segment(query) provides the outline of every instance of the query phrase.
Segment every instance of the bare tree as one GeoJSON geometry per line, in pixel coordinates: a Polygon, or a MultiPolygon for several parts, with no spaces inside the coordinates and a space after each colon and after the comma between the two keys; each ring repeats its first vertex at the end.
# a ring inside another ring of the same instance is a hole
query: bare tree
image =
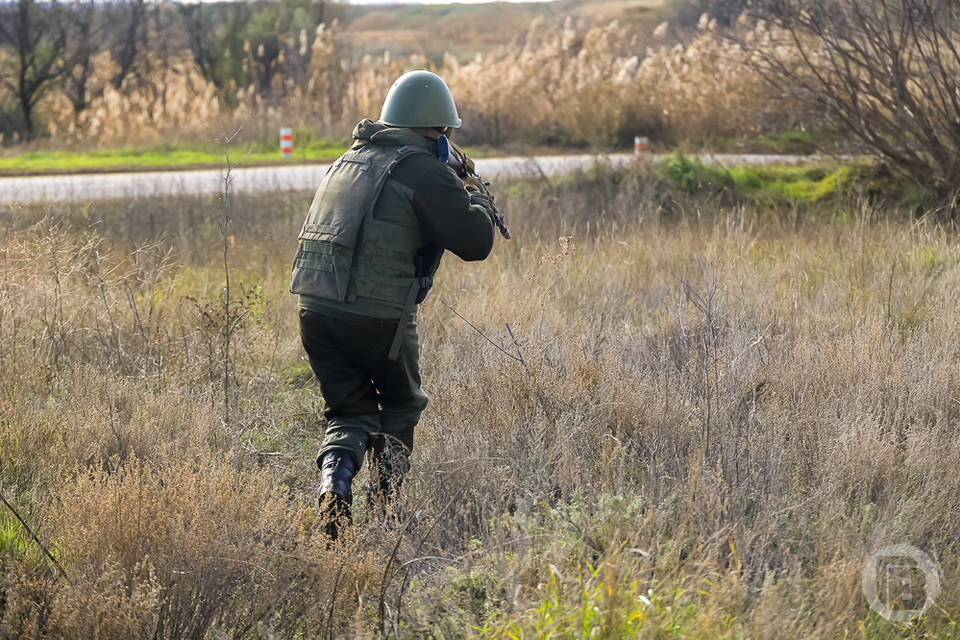
{"type": "Polygon", "coordinates": [[[60,4],[55,0],[40,5],[33,0],[17,0],[0,4],[0,46],[12,48],[14,61],[10,71],[4,74],[0,80],[14,95],[22,113],[25,134],[28,139],[36,136],[36,125],[34,121],[34,108],[44,93],[65,71],[69,64],[66,58],[67,36],[60,4]]]}
{"type": "Polygon", "coordinates": [[[741,43],[753,51],[756,69],[781,88],[796,91],[796,95],[839,123],[900,172],[940,196],[948,197],[960,190],[960,5],[954,0],[754,0],[750,12],[770,25],[763,37],[741,43]]]}
{"type": "Polygon", "coordinates": [[[125,0],[118,5],[120,13],[125,18],[121,24],[121,28],[117,33],[116,44],[114,48],[114,59],[119,69],[111,80],[113,87],[119,90],[125,78],[132,72],[138,54],[146,40],[146,6],[144,0],[125,0]]]}
{"type": "Polygon", "coordinates": [[[94,0],[84,2],[77,2],[68,8],[69,18],[66,22],[71,51],[69,56],[72,63],[68,65],[62,77],[61,87],[64,94],[71,103],[76,121],[92,99],[102,92],[102,87],[91,86],[93,70],[93,56],[102,48],[99,43],[105,24],[94,0]]]}

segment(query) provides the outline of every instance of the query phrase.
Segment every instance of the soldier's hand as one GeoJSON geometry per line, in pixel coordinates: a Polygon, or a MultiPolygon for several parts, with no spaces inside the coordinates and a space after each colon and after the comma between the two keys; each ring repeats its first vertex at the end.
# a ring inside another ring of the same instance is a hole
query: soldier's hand
{"type": "Polygon", "coordinates": [[[478,205],[485,209],[492,210],[496,209],[491,195],[481,191],[469,191],[469,197],[471,205],[478,205]]]}
{"type": "Polygon", "coordinates": [[[482,208],[495,226],[497,223],[497,209],[491,197],[485,193],[477,191],[470,191],[470,199],[471,205],[476,205],[482,208]]]}

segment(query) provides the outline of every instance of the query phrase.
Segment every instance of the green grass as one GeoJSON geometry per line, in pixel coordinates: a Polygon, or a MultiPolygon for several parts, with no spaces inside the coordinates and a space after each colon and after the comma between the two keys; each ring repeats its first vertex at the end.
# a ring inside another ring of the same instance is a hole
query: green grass
{"type": "Polygon", "coordinates": [[[0,566],[5,557],[26,562],[30,567],[41,568],[46,564],[46,559],[40,549],[24,530],[22,525],[0,504],[0,556],[0,566]]]}
{"type": "Polygon", "coordinates": [[[834,194],[849,182],[852,170],[850,166],[806,165],[802,166],[777,166],[761,167],[745,166],[733,168],[729,172],[737,188],[742,192],[758,199],[764,199],[774,202],[780,201],[797,202],[817,202],[834,194]]]}
{"type": "Polygon", "coordinates": [[[857,194],[901,208],[919,213],[936,209],[937,201],[934,194],[881,164],[876,164],[863,160],[844,164],[835,161],[815,162],[798,165],[749,165],[727,168],[706,165],[697,159],[674,153],[656,168],[661,177],[687,194],[718,194],[771,206],[831,202],[841,195],[857,194]]]}
{"type": "Polygon", "coordinates": [[[835,163],[816,163],[794,166],[779,165],[767,166],[740,166],[729,169],[706,165],[697,159],[675,153],[661,163],[658,170],[662,177],[689,194],[700,192],[723,192],[770,204],[785,203],[810,203],[823,201],[851,185],[859,174],[858,165],[842,165],[835,163]]]}
{"type": "MultiPolygon", "coordinates": [[[[134,148],[93,150],[85,152],[49,151],[30,152],[0,158],[0,174],[19,175],[34,173],[56,173],[119,170],[129,170],[218,166],[225,164],[223,149],[214,144],[204,145],[177,143],[142,149],[134,148]]],[[[295,144],[292,159],[282,159],[278,143],[239,143],[230,146],[231,162],[247,165],[290,163],[333,160],[348,148],[348,141],[313,140],[306,142],[299,140],[300,144],[295,144]]]]}
{"type": "MultiPolygon", "coordinates": [[[[0,174],[9,176],[39,174],[51,174],[195,168],[224,166],[224,149],[213,144],[203,145],[183,143],[175,143],[145,148],[102,149],[83,152],[55,151],[26,152],[8,157],[0,157],[0,174]]],[[[282,159],[278,144],[258,142],[230,144],[230,160],[236,165],[275,165],[333,161],[349,148],[349,140],[306,140],[295,131],[292,159],[282,159]]],[[[497,155],[494,150],[483,147],[466,150],[471,157],[481,158],[497,155]]]]}

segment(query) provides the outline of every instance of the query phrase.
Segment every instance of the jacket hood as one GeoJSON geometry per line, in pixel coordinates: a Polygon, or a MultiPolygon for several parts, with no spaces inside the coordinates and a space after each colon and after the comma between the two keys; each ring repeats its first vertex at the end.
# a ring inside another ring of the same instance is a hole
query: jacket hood
{"type": "Polygon", "coordinates": [[[430,150],[434,150],[435,142],[425,137],[420,135],[408,128],[395,127],[368,119],[364,119],[357,124],[352,134],[354,141],[354,148],[368,144],[374,144],[380,146],[401,146],[406,145],[415,146],[430,150]]]}

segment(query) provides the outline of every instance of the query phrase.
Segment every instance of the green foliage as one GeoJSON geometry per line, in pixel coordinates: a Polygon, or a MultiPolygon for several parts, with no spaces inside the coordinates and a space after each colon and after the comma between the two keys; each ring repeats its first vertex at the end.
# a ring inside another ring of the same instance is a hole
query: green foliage
{"type": "Polygon", "coordinates": [[[245,87],[255,78],[261,91],[268,92],[271,81],[281,62],[281,52],[290,61],[298,60],[302,63],[315,36],[315,29],[323,19],[323,5],[299,0],[284,0],[283,2],[194,4],[181,4],[176,7],[183,18],[194,60],[204,75],[217,86],[223,98],[229,102],[235,100],[235,93],[227,90],[231,87],[245,87]],[[301,31],[307,39],[301,43],[301,31]],[[249,62],[255,63],[251,74],[249,62]]]}
{"type": "MultiPolygon", "coordinates": [[[[451,568],[449,590],[453,600],[457,603],[458,609],[470,620],[475,624],[482,624],[500,615],[500,603],[508,596],[500,577],[493,571],[486,572],[472,571],[465,573],[451,568]]],[[[480,541],[474,539],[475,550],[479,550],[480,541]]]]}
{"type": "MultiPolygon", "coordinates": [[[[537,638],[637,638],[642,629],[652,606],[657,615],[664,612],[652,590],[642,596],[638,581],[607,583],[601,575],[603,566],[595,568],[588,565],[576,577],[573,585],[562,585],[558,572],[552,568],[546,583],[537,587],[542,599],[537,605],[510,621],[498,625],[495,616],[477,629],[481,638],[524,638],[528,633],[537,638]]],[[[684,631],[683,619],[690,610],[684,608],[684,615],[673,620],[671,625],[680,635],[684,631]]]]}
{"type": "Polygon", "coordinates": [[[315,140],[315,134],[313,128],[297,128],[293,130],[293,149],[302,148],[308,148],[315,140]]]}
{"type": "Polygon", "coordinates": [[[678,152],[674,152],[658,166],[658,172],[682,191],[689,194],[706,191],[716,191],[727,190],[733,187],[733,179],[729,172],[706,165],[696,158],[690,158],[678,152]]]}
{"type": "Polygon", "coordinates": [[[24,563],[33,568],[43,568],[47,561],[42,551],[23,528],[19,521],[10,513],[4,505],[0,505],[0,567],[5,558],[10,558],[24,563]]]}
{"type": "Polygon", "coordinates": [[[833,168],[816,165],[802,166],[744,166],[733,168],[729,172],[736,188],[743,194],[759,201],[774,202],[817,202],[834,195],[848,184],[852,169],[847,166],[833,168]]]}
{"type": "Polygon", "coordinates": [[[243,38],[250,43],[251,48],[264,47],[270,50],[275,54],[279,54],[279,38],[284,25],[281,25],[281,15],[277,5],[269,4],[251,16],[243,31],[243,38]]]}
{"type": "Polygon", "coordinates": [[[657,168],[659,175],[675,188],[687,194],[699,194],[722,193],[737,199],[744,199],[763,204],[817,203],[835,197],[840,193],[860,189],[868,195],[883,196],[885,200],[902,200],[905,194],[885,193],[871,187],[871,182],[866,177],[870,169],[864,165],[843,165],[816,163],[795,166],[781,165],[743,165],[728,169],[720,167],[707,165],[698,159],[675,153],[661,163],[657,168]]]}
{"type": "Polygon", "coordinates": [[[27,542],[23,535],[22,528],[14,518],[4,511],[0,515],[0,554],[4,554],[11,555],[15,557],[22,557],[25,553],[28,547],[27,542]]]}
{"type": "Polygon", "coordinates": [[[915,271],[931,270],[944,263],[944,259],[939,255],[935,247],[928,246],[914,248],[907,252],[905,257],[908,267],[915,271]]]}

